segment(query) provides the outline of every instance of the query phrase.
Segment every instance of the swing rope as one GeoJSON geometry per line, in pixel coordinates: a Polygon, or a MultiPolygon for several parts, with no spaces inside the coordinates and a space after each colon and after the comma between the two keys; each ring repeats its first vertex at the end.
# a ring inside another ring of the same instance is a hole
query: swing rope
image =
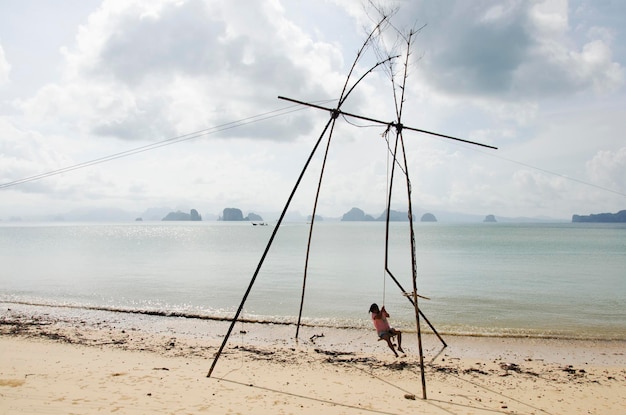
{"type": "MultiPolygon", "coordinates": [[[[389,195],[389,159],[390,155],[389,151],[386,151],[386,186],[385,199],[385,203],[386,205],[389,195]]],[[[385,305],[386,295],[386,264],[384,263],[383,266],[383,271],[382,275],[383,279],[383,294],[382,305],[384,306],[385,305]]],[[[389,214],[389,212],[386,213],[389,214]]],[[[386,258],[385,261],[383,261],[386,262],[386,258]]]]}

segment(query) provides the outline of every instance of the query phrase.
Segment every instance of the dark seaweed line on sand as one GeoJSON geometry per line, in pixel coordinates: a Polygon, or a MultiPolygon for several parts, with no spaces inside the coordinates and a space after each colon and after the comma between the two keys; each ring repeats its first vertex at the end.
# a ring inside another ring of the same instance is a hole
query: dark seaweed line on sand
{"type": "MultiPolygon", "coordinates": [[[[40,307],[96,311],[125,314],[143,315],[170,318],[181,318],[222,322],[232,322],[232,317],[228,317],[185,312],[114,307],[81,305],[40,303],[23,301],[0,300],[1,303],[40,307]]],[[[481,338],[527,338],[547,340],[574,340],[611,342],[616,341],[621,342],[626,340],[623,336],[597,338],[593,337],[581,337],[556,334],[524,334],[502,333],[495,334],[491,333],[473,333],[448,331],[444,330],[439,333],[444,336],[455,337],[455,336],[481,338]]],[[[296,326],[296,317],[292,320],[240,318],[237,320],[244,323],[289,326],[296,326]]],[[[345,329],[363,329],[363,327],[352,325],[325,324],[321,322],[312,323],[302,322],[300,326],[318,328],[345,329]]],[[[415,333],[415,330],[407,329],[406,333],[415,333]]],[[[423,330],[427,333],[431,333],[431,330],[423,330]]]]}
{"type": "MultiPolygon", "coordinates": [[[[55,308],[95,311],[101,311],[115,313],[144,315],[160,317],[168,317],[193,319],[226,322],[232,322],[232,318],[228,317],[212,316],[194,313],[172,311],[124,308],[100,306],[77,305],[65,304],[56,304],[16,301],[0,301],[4,303],[29,306],[55,308]]],[[[296,324],[295,319],[291,321],[272,320],[248,318],[241,318],[237,320],[246,323],[282,325],[289,326],[296,324]]],[[[324,327],[344,329],[353,329],[357,327],[347,325],[341,326],[326,324],[319,324],[301,323],[301,326],[312,327],[324,327]]]]}

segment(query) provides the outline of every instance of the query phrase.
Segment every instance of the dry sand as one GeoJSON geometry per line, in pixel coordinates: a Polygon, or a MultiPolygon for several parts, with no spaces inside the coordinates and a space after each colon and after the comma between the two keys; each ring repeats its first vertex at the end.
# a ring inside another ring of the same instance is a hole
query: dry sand
{"type": "Polygon", "coordinates": [[[447,337],[448,347],[444,349],[433,335],[424,336],[426,399],[423,399],[416,336],[405,332],[404,345],[407,356],[396,359],[383,342],[377,342],[374,331],[308,327],[302,329],[299,342],[292,340],[294,326],[246,324],[237,325],[211,377],[206,377],[228,323],[191,321],[175,318],[162,327],[151,326],[150,320],[140,326],[102,322],[27,316],[3,311],[0,320],[0,414],[81,414],[104,413],[137,414],[456,414],[626,414],[626,342],[447,337]]]}

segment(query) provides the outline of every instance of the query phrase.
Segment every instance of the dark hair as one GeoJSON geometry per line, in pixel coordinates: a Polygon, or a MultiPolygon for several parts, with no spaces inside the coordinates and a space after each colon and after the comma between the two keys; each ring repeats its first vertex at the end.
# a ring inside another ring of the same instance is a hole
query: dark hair
{"type": "Polygon", "coordinates": [[[375,303],[373,303],[370,307],[369,312],[371,313],[373,312],[378,313],[380,311],[378,305],[375,303]]]}

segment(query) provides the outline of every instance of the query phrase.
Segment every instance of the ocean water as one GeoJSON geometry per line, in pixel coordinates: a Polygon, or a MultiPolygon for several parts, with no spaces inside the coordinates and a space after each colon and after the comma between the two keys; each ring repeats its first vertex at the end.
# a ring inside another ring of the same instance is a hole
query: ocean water
{"type": "MultiPolygon", "coordinates": [[[[466,224],[416,223],[415,230],[418,293],[429,298],[419,300],[420,309],[439,333],[505,336],[524,336],[626,340],[626,226],[617,224],[512,224],[490,223],[466,224]]],[[[244,296],[275,227],[229,222],[143,222],[106,224],[55,223],[0,223],[0,303],[71,307],[86,312],[102,310],[158,314],[165,320],[170,315],[204,318],[231,318],[244,296]]],[[[371,303],[385,304],[395,325],[409,331],[415,328],[413,307],[385,271],[385,223],[317,222],[314,227],[306,282],[303,322],[316,325],[370,327],[368,310],[371,303]]],[[[246,301],[242,317],[259,321],[296,322],[302,293],[309,224],[285,223],[279,228],[246,301]]],[[[391,223],[387,266],[405,289],[412,291],[409,223],[391,223]]]]}

